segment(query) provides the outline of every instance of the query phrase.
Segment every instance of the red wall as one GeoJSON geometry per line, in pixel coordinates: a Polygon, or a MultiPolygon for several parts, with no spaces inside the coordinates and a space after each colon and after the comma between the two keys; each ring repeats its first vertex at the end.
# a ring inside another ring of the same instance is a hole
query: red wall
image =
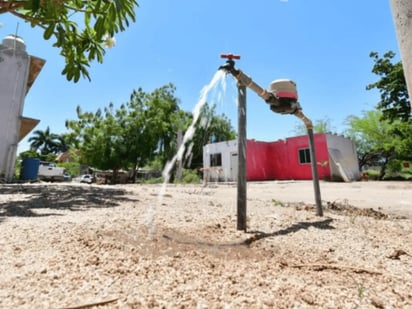
{"type": "Polygon", "coordinates": [[[273,172],[271,167],[267,165],[270,148],[270,143],[264,142],[260,142],[252,140],[247,140],[247,152],[246,156],[247,160],[246,166],[247,174],[247,180],[266,180],[273,179],[273,172]]]}
{"type": "MultiPolygon", "coordinates": [[[[311,163],[299,164],[299,149],[309,148],[309,140],[307,135],[304,135],[268,143],[269,142],[260,142],[248,140],[247,145],[247,180],[274,180],[272,179],[285,180],[292,179],[307,180],[312,179],[311,163]]],[[[323,179],[326,176],[330,176],[329,159],[325,134],[314,134],[316,162],[327,162],[326,166],[317,165],[319,179],[323,179]]]]}

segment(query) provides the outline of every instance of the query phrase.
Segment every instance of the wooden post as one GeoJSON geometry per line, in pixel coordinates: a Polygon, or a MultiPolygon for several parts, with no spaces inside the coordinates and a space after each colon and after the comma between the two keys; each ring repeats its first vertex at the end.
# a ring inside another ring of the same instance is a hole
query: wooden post
{"type": "Polygon", "coordinates": [[[247,225],[247,207],[246,172],[246,148],[247,144],[246,129],[246,86],[238,82],[238,170],[237,193],[237,230],[244,230],[246,233],[247,225]]]}

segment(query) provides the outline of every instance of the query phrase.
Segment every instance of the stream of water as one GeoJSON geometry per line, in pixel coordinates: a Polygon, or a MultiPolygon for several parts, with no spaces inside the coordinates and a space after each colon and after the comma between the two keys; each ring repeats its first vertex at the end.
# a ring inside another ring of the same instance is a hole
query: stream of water
{"type": "MultiPolygon", "coordinates": [[[[212,106],[221,101],[226,90],[226,73],[222,70],[218,70],[214,75],[209,83],[201,90],[199,98],[192,112],[193,118],[192,122],[186,130],[181,144],[173,158],[164,167],[162,174],[164,181],[158,195],[158,202],[150,205],[149,210],[148,208],[146,223],[148,227],[148,235],[150,239],[155,234],[156,228],[156,224],[155,222],[156,218],[157,206],[162,204],[165,193],[171,176],[171,172],[176,163],[177,162],[183,160],[183,156],[186,152],[187,157],[186,147],[192,139],[196,132],[198,123],[203,126],[207,126],[208,125],[207,121],[199,121],[199,117],[201,116],[201,112],[206,103],[210,104],[212,106]]],[[[191,149],[191,146],[187,147],[191,149]]]]}

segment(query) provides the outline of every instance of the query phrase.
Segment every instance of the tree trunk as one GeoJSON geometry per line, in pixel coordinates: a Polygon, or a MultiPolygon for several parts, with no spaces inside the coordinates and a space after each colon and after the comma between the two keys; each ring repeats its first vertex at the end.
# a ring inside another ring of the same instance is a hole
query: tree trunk
{"type": "Polygon", "coordinates": [[[135,162],[134,166],[133,166],[132,183],[136,183],[137,177],[137,172],[139,167],[140,161],[140,157],[138,157],[135,162]]]}
{"type": "Polygon", "coordinates": [[[381,168],[379,176],[379,180],[383,180],[386,174],[387,166],[388,163],[390,159],[390,156],[388,155],[387,154],[384,158],[384,160],[381,166],[381,168]]]}
{"type": "Polygon", "coordinates": [[[117,184],[118,178],[118,169],[116,168],[117,169],[113,169],[112,180],[112,184],[117,184]]]}
{"type": "Polygon", "coordinates": [[[398,43],[400,50],[403,67],[408,90],[409,97],[412,98],[412,0],[391,0],[391,5],[393,18],[397,35],[398,43]]]}

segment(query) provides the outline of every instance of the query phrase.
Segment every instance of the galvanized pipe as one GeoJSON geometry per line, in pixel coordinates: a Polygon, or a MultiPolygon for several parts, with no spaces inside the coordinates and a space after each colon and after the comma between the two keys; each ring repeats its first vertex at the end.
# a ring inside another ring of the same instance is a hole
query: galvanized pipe
{"type": "Polygon", "coordinates": [[[313,130],[313,125],[311,120],[305,116],[301,110],[298,110],[294,115],[303,121],[306,127],[308,135],[310,148],[311,165],[312,171],[312,175],[314,190],[316,207],[318,216],[323,216],[323,210],[322,206],[320,189],[318,172],[317,167],[317,163],[315,149],[315,144],[313,130]]]}
{"type": "Polygon", "coordinates": [[[238,80],[240,84],[244,85],[252,90],[259,96],[266,101],[268,101],[272,96],[272,94],[265,89],[261,87],[253,81],[250,77],[245,74],[240,70],[236,70],[232,75],[238,80]]]}
{"type": "Polygon", "coordinates": [[[247,226],[247,182],[246,159],[247,144],[246,121],[246,86],[240,82],[238,84],[238,170],[237,193],[237,230],[242,230],[246,232],[247,226]]]}

